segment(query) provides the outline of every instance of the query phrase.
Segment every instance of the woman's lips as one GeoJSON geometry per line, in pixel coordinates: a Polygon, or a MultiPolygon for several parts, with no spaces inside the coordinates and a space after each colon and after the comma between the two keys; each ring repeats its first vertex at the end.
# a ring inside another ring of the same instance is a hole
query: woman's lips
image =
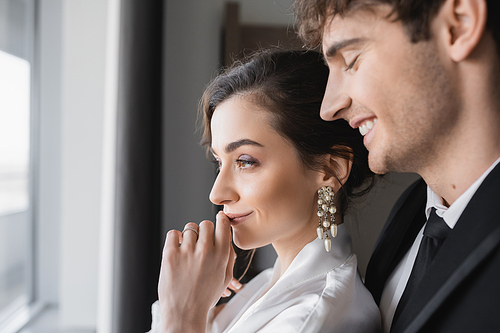
{"type": "Polygon", "coordinates": [[[236,214],[226,213],[226,215],[229,219],[232,226],[234,226],[243,222],[254,212],[249,212],[251,213],[241,214],[236,214]]]}

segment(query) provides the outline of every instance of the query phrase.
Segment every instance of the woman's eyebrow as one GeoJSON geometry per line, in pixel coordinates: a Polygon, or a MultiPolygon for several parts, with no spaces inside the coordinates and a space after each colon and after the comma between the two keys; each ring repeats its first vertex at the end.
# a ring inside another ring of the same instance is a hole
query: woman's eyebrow
{"type": "Polygon", "coordinates": [[[224,149],[225,153],[230,153],[237,149],[238,148],[245,145],[250,145],[254,146],[263,147],[263,145],[259,143],[249,139],[243,139],[227,144],[224,149]]]}
{"type": "MultiPolygon", "coordinates": [[[[263,145],[259,143],[249,139],[243,139],[230,143],[224,147],[224,151],[226,154],[230,153],[234,151],[240,147],[245,145],[249,145],[261,147],[265,147],[263,145]]],[[[211,146],[209,150],[212,155],[217,156],[217,154],[211,146]]]]}

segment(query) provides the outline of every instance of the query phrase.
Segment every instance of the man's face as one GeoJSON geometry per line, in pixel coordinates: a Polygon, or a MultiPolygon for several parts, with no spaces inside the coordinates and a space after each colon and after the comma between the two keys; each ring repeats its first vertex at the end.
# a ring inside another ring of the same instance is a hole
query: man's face
{"type": "Polygon", "coordinates": [[[453,79],[450,75],[450,65],[435,38],[412,44],[401,22],[386,19],[391,7],[379,6],[372,12],[356,12],[343,17],[336,16],[325,28],[323,38],[323,51],[330,70],[330,74],[321,111],[321,117],[326,120],[345,118],[353,128],[359,128],[364,137],[364,143],[369,151],[369,166],[375,173],[398,172],[421,172],[442,147],[446,140],[447,131],[451,131],[456,118],[458,103],[454,93],[453,79]]]}

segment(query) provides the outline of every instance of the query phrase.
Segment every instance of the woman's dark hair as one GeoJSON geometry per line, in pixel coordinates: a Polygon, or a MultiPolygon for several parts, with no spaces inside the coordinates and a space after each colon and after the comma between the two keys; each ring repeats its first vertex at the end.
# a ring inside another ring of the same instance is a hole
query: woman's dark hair
{"type": "Polygon", "coordinates": [[[363,144],[363,139],[358,130],[351,128],[345,120],[325,121],[320,118],[320,107],[326,87],[329,71],[321,55],[313,51],[286,51],[279,49],[260,50],[245,60],[236,63],[214,79],[205,90],[200,105],[200,111],[203,117],[203,144],[211,146],[211,134],[210,123],[217,106],[226,100],[237,95],[247,96],[272,115],[272,126],[279,134],[292,143],[305,167],[315,170],[323,169],[324,154],[329,154],[353,161],[349,177],[336,195],[338,202],[338,210],[342,215],[346,212],[350,199],[366,194],[373,185],[374,177],[368,166],[368,153],[363,144]]]}

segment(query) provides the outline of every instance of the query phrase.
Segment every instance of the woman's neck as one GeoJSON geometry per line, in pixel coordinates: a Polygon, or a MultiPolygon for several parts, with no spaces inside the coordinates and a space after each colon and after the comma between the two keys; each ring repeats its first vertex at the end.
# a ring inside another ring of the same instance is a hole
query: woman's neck
{"type": "MultiPolygon", "coordinates": [[[[307,223],[304,228],[299,230],[290,236],[278,240],[272,243],[273,246],[280,260],[280,264],[281,268],[280,277],[284,274],[295,258],[298,254],[306,245],[312,241],[317,237],[316,224],[307,223]]],[[[335,219],[337,224],[342,224],[342,217],[340,214],[336,214],[335,219]]]]}

